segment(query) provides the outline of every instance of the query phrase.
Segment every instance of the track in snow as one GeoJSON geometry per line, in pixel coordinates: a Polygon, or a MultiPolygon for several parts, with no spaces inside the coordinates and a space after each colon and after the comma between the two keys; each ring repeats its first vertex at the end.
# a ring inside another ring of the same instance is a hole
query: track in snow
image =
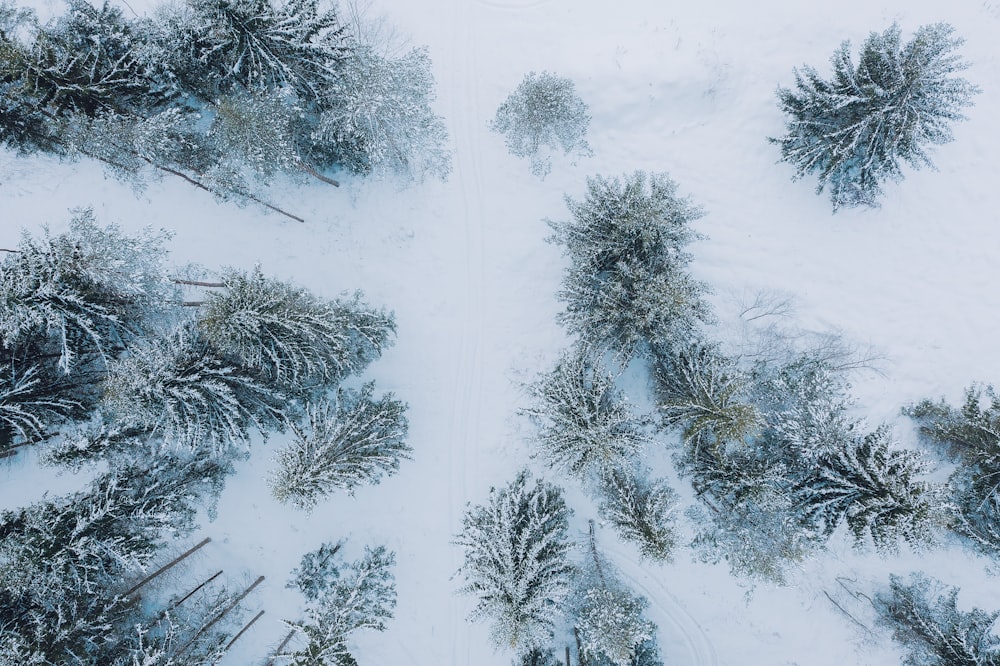
{"type": "MultiPolygon", "coordinates": [[[[464,310],[464,323],[457,351],[457,359],[451,399],[451,414],[449,490],[452,525],[459,525],[459,518],[469,497],[469,479],[475,477],[477,448],[479,443],[483,377],[484,287],[484,253],[482,233],[482,181],[478,133],[473,120],[479,118],[474,28],[466,1],[457,0],[455,4],[452,62],[456,65],[451,71],[448,83],[452,92],[452,111],[455,152],[453,177],[460,187],[461,205],[458,211],[464,236],[464,253],[458,260],[462,262],[462,303],[455,304],[464,310]]],[[[472,664],[470,644],[461,605],[454,599],[451,605],[451,664],[472,664]]],[[[461,553],[453,547],[453,560],[456,571],[461,562],[461,553]]]]}
{"type": "MultiPolygon", "coordinates": [[[[682,663],[694,666],[718,666],[718,659],[714,646],[701,625],[686,609],[673,593],[661,582],[643,567],[641,563],[623,552],[612,548],[602,547],[602,552],[615,562],[629,565],[627,570],[618,565],[621,576],[626,579],[630,586],[641,592],[648,600],[654,615],[658,614],[666,618],[676,633],[682,637],[690,655],[690,659],[686,661],[679,660],[678,655],[666,654],[662,655],[667,663],[682,663]],[[645,574],[641,579],[633,574],[636,570],[645,574]]],[[[660,632],[664,629],[661,623],[660,632]]]]}

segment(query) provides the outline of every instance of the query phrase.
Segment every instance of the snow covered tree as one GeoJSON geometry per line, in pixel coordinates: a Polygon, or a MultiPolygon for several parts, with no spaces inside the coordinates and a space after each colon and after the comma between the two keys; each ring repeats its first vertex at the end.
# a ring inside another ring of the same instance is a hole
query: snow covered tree
{"type": "Polygon", "coordinates": [[[927,464],[914,452],[890,448],[890,434],[888,428],[882,427],[840,450],[819,459],[818,466],[797,490],[806,520],[825,535],[831,534],[841,522],[845,522],[859,546],[869,534],[877,549],[884,551],[894,551],[900,538],[917,547],[928,544],[932,540],[937,494],[929,484],[918,480],[919,476],[927,472],[927,464]]]}
{"type": "Polygon", "coordinates": [[[726,561],[734,574],[780,584],[784,582],[788,566],[803,559],[821,545],[819,538],[809,530],[804,529],[792,492],[794,480],[786,464],[772,459],[766,449],[718,450],[704,447],[677,457],[682,473],[690,477],[701,506],[693,507],[688,513],[699,529],[692,544],[703,560],[711,562],[726,561]]]}
{"type": "Polygon", "coordinates": [[[628,463],[639,455],[648,438],[644,433],[642,420],[633,415],[624,397],[615,387],[614,379],[595,356],[578,348],[563,354],[553,370],[527,389],[536,404],[522,411],[538,426],[538,456],[550,466],[567,472],[583,480],[610,468],[628,463]]]}
{"type": "Polygon", "coordinates": [[[350,563],[344,563],[338,558],[342,543],[335,544],[325,543],[318,550],[304,555],[300,568],[293,572],[293,578],[287,587],[301,590],[307,601],[306,620],[287,622],[306,642],[305,646],[282,655],[293,666],[353,666],[357,663],[348,650],[347,640],[351,633],[360,629],[385,631],[385,621],[392,618],[396,600],[395,584],[391,569],[395,564],[395,554],[381,546],[371,549],[366,547],[363,559],[350,563]]]}
{"type": "Polygon", "coordinates": [[[546,72],[539,74],[531,71],[498,109],[495,118],[490,125],[493,130],[503,135],[509,152],[514,156],[531,158],[532,174],[544,178],[551,170],[551,158],[545,154],[538,154],[543,147],[553,151],[561,149],[565,154],[590,155],[591,151],[586,141],[586,135],[590,119],[586,105],[577,94],[573,80],[546,72]]]}
{"type": "Polygon", "coordinates": [[[46,227],[40,240],[24,234],[15,252],[7,253],[0,265],[0,297],[6,305],[0,312],[0,346],[10,351],[27,344],[34,346],[34,359],[31,352],[20,357],[30,363],[42,358],[50,358],[51,346],[57,354],[59,368],[69,373],[81,357],[96,355],[105,360],[115,349],[141,333],[150,310],[162,308],[170,291],[164,268],[166,233],[147,230],[135,236],[126,235],[114,225],[99,227],[89,209],[75,212],[66,233],[54,235],[46,227]]]}
{"type": "Polygon", "coordinates": [[[376,400],[373,396],[375,383],[369,382],[359,391],[339,389],[334,404],[325,401],[306,407],[306,426],[290,425],[295,441],[277,454],[277,468],[270,480],[272,491],[278,500],[310,511],[325,496],[339,488],[351,494],[358,485],[379,483],[383,474],[390,475],[398,471],[400,460],[410,458],[411,448],[405,444],[408,424],[405,415],[406,405],[389,393],[376,400]]]}
{"type": "Polygon", "coordinates": [[[561,661],[556,659],[554,651],[551,649],[534,648],[518,656],[513,662],[513,666],[564,666],[561,661]]]}
{"type": "Polygon", "coordinates": [[[611,469],[604,473],[600,489],[601,494],[600,515],[613,525],[622,539],[636,543],[644,556],[658,561],[670,561],[677,542],[675,515],[677,507],[677,495],[664,479],[650,479],[646,470],[611,469]]]}
{"type": "Polygon", "coordinates": [[[586,344],[598,350],[611,350],[626,360],[635,353],[690,336],[698,322],[708,318],[709,310],[702,297],[708,288],[692,278],[685,269],[691,258],[683,249],[698,236],[688,226],[702,215],[700,210],[676,194],[677,185],[665,175],[638,172],[625,179],[588,178],[586,197],[580,201],[566,198],[573,220],[549,223],[554,230],[553,241],[564,245],[571,264],[559,296],[567,305],[559,320],[586,344]]]}
{"type": "Polygon", "coordinates": [[[27,96],[56,117],[79,113],[92,117],[103,111],[118,112],[136,111],[152,105],[155,99],[144,67],[137,57],[137,49],[141,39],[119,9],[106,2],[98,8],[83,0],[68,0],[67,13],[38,28],[30,48],[19,62],[27,96]]]}
{"type": "Polygon", "coordinates": [[[17,363],[12,362],[0,370],[0,452],[19,445],[41,441],[51,434],[51,428],[69,415],[81,411],[83,406],[79,401],[60,395],[66,393],[60,383],[53,384],[36,364],[22,371],[17,363]]]}
{"type": "Polygon", "coordinates": [[[321,116],[312,134],[313,153],[319,163],[332,162],[359,174],[390,173],[420,180],[429,175],[445,180],[451,168],[450,154],[446,147],[447,133],[443,120],[432,112],[431,104],[436,96],[427,49],[414,49],[397,58],[386,58],[367,45],[355,44],[345,58],[328,95],[324,98],[321,116]]]}
{"type": "Polygon", "coordinates": [[[262,433],[273,427],[281,427],[290,407],[287,396],[250,376],[237,364],[219,355],[190,324],[184,324],[167,337],[148,340],[145,344],[132,346],[129,355],[111,362],[104,383],[101,407],[107,419],[117,427],[153,434],[181,447],[210,447],[223,451],[245,445],[252,429],[262,433]]]}
{"type": "Polygon", "coordinates": [[[955,52],[964,40],[954,37],[952,25],[940,23],[920,27],[909,42],[902,44],[900,28],[895,23],[882,33],[872,33],[862,46],[858,63],[852,61],[850,43],[845,41],[832,58],[834,77],[827,81],[811,66],[795,72],[795,89],[778,88],[778,99],[787,117],[787,136],[771,140],[781,147],[782,159],[796,166],[796,178],[818,172],[818,193],[828,186],[834,210],[844,206],[876,205],[884,182],[901,180],[903,161],[913,167],[932,166],[927,148],[953,140],[951,123],[964,117],[960,110],[971,105],[978,88],[953,74],[967,66],[955,52]]]}
{"type": "Polygon", "coordinates": [[[597,551],[593,521],[590,526],[589,556],[581,572],[573,600],[574,632],[578,642],[581,663],[601,662],[604,658],[615,666],[630,666],[640,644],[653,639],[656,625],[642,616],[649,602],[643,597],[636,595],[620,581],[612,565],[597,551]]]}
{"type": "Polygon", "coordinates": [[[992,386],[972,386],[967,389],[965,402],[959,410],[942,401],[936,402],[926,400],[903,411],[917,422],[923,435],[928,439],[943,446],[959,465],[949,481],[955,513],[952,528],[990,555],[1000,552],[1000,400],[992,386]]]}
{"type": "Polygon", "coordinates": [[[191,532],[199,499],[218,493],[228,467],[211,457],[201,454],[163,454],[120,461],[109,471],[98,477],[87,490],[0,514],[0,576],[4,581],[4,591],[0,595],[0,645],[20,644],[41,655],[45,664],[126,664],[113,658],[127,648],[126,631],[136,621],[137,600],[125,593],[130,580],[135,580],[166,542],[191,532]]]}
{"type": "Polygon", "coordinates": [[[392,315],[370,309],[357,295],[352,301],[326,301],[300,287],[264,276],[258,268],[251,272],[229,271],[221,278],[227,289],[208,295],[198,314],[198,326],[209,343],[222,352],[234,356],[246,367],[281,385],[326,385],[358,372],[381,354],[395,328],[392,315]]]}
{"type": "Polygon", "coordinates": [[[654,353],[653,373],[655,378],[658,407],[666,427],[681,426],[684,439],[691,445],[723,446],[728,442],[742,442],[758,432],[762,425],[762,416],[749,398],[752,389],[749,377],[739,369],[735,361],[726,357],[713,347],[696,343],[675,349],[659,348],[654,353]]]}
{"type": "Polygon", "coordinates": [[[462,592],[478,596],[478,603],[470,619],[486,618],[493,622],[491,636],[496,645],[524,652],[545,645],[552,637],[556,619],[571,594],[573,568],[567,557],[570,546],[567,536],[569,511],[559,488],[539,480],[530,485],[528,471],[522,471],[507,487],[491,488],[487,504],[470,508],[463,517],[463,530],[455,541],[466,550],[460,571],[467,580],[462,592]]]}
{"type": "Polygon", "coordinates": [[[811,351],[793,356],[790,360],[777,363],[755,363],[751,372],[756,406],[764,418],[766,428],[760,441],[766,441],[774,456],[790,462],[797,468],[811,468],[817,459],[849,448],[859,434],[862,423],[851,414],[852,402],[843,370],[838,370],[825,359],[811,351]]]}
{"type": "Polygon", "coordinates": [[[254,94],[235,94],[220,99],[214,108],[215,113],[208,136],[214,143],[220,154],[233,160],[232,168],[238,169],[246,165],[251,172],[267,178],[278,172],[297,170],[301,162],[296,149],[295,130],[297,109],[289,104],[282,93],[261,92],[254,94]]]}
{"type": "Polygon", "coordinates": [[[893,630],[894,638],[911,651],[904,663],[908,666],[994,666],[1000,663],[1000,639],[991,631],[1000,611],[988,612],[974,607],[969,613],[957,609],[958,588],[947,587],[921,573],[913,575],[908,583],[895,576],[891,577],[889,590],[877,595],[874,603],[882,622],[893,630]]]}
{"type": "Polygon", "coordinates": [[[322,10],[319,0],[288,0],[284,2],[265,0],[190,0],[181,6],[167,6],[159,10],[147,29],[153,36],[145,59],[164,71],[162,78],[174,82],[182,91],[196,94],[204,101],[239,90],[269,90],[290,89],[304,99],[314,100],[326,95],[346,50],[342,28],[334,9],[322,10]]]}

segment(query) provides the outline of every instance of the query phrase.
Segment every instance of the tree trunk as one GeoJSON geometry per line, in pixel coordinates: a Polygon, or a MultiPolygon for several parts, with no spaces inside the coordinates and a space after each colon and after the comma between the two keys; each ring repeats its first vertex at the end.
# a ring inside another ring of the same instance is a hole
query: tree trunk
{"type": "Polygon", "coordinates": [[[211,537],[206,537],[200,542],[149,575],[141,580],[121,596],[129,596],[153,579],[165,572],[207,544],[211,541],[211,537]]]}
{"type": "Polygon", "coordinates": [[[265,612],[264,610],[260,610],[227,644],[224,649],[226,653],[238,639],[261,617],[265,612]]]}
{"type": "Polygon", "coordinates": [[[225,608],[194,634],[174,655],[178,657],[188,649],[206,632],[226,616],[266,578],[262,575],[257,578],[253,583],[238,596],[225,608]]]}

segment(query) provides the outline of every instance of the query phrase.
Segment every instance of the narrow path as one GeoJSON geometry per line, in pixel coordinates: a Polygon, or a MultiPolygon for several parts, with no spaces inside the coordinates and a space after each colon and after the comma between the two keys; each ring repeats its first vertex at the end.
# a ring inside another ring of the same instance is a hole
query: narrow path
{"type": "Polygon", "coordinates": [[[682,663],[694,666],[718,666],[718,659],[714,646],[702,626],[687,610],[676,596],[638,560],[613,547],[601,546],[602,552],[618,565],[619,571],[631,587],[649,600],[652,619],[656,621],[662,617],[667,619],[670,625],[669,629],[658,622],[660,632],[671,631],[681,637],[689,652],[689,660],[678,660],[679,655],[666,653],[661,655],[666,663],[682,663]]]}
{"type": "MultiPolygon", "coordinates": [[[[461,264],[461,299],[454,304],[464,312],[452,387],[449,462],[449,502],[453,525],[460,526],[461,516],[470,497],[470,482],[475,480],[483,381],[484,289],[484,252],[482,230],[482,181],[477,121],[481,116],[478,102],[474,26],[468,2],[455,0],[451,65],[446,81],[452,96],[450,117],[455,120],[452,129],[455,149],[453,178],[460,189],[460,204],[457,208],[464,237],[464,253],[453,259],[461,264]]],[[[453,598],[450,610],[451,635],[451,664],[472,664],[471,648],[462,604],[453,598]]],[[[453,547],[452,556],[456,570],[461,563],[461,551],[453,547]]]]}

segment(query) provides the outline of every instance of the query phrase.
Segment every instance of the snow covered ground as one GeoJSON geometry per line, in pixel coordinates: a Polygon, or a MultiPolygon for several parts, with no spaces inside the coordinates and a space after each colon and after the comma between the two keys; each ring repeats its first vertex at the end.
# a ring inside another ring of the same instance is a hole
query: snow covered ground
{"type": "MultiPolygon", "coordinates": [[[[883,373],[858,373],[853,379],[859,409],[873,423],[898,423],[897,437],[912,444],[914,435],[898,414],[900,406],[928,396],[958,400],[970,381],[1000,381],[998,272],[1000,189],[1000,3],[992,0],[810,3],[788,0],[675,2],[570,0],[384,0],[375,6],[417,44],[428,44],[439,86],[438,111],[448,123],[455,153],[451,179],[406,187],[391,181],[347,179],[340,190],[321,185],[279,187],[275,199],[307,220],[301,225],[258,210],[220,203],[182,183],[159,181],[140,193],[105,178],[99,165],[0,155],[0,248],[15,242],[19,229],[66,225],[69,207],[92,206],[101,222],[171,228],[174,262],[261,268],[327,296],[362,289],[370,302],[396,312],[399,339],[367,375],[409,403],[411,461],[381,485],[331,499],[308,516],[274,502],[264,482],[278,438],[260,444],[225,489],[215,521],[203,524],[213,543],[198,554],[195,566],[222,568],[231,576],[267,576],[247,606],[267,613],[226,659],[227,665],[258,663],[287,631],[278,620],[297,617],[297,595],[283,587],[303,552],[346,536],[353,556],[367,543],[384,543],[397,552],[398,611],[385,634],[357,636],[361,664],[508,665],[511,656],[492,650],[485,626],[465,622],[473,600],[455,594],[460,553],[451,543],[467,502],[478,502],[527,462],[521,383],[548,367],[567,340],[554,321],[563,261],[543,219],[566,216],[562,195],[581,196],[586,175],[665,170],[708,213],[695,227],[708,238],[693,245],[695,275],[714,286],[713,300],[723,315],[758,289],[776,290],[794,300],[790,323],[811,331],[835,331],[884,355],[883,373]],[[783,132],[774,89],[792,83],[792,67],[811,63],[822,71],[841,39],[861,40],[897,20],[906,36],[921,24],[947,20],[967,42],[960,52],[973,64],[965,76],[984,89],[951,143],[935,151],[936,171],[909,172],[903,184],[889,186],[881,209],[831,212],[810,181],[790,183],[791,169],[765,139],[783,132]],[[544,182],[530,174],[527,162],[510,157],[487,123],[506,96],[531,69],[573,78],[593,117],[588,139],[595,155],[572,162],[558,158],[544,182]]],[[[864,589],[919,568],[963,589],[960,605],[1000,608],[1000,579],[960,552],[905,553],[891,561],[855,554],[848,543],[835,539],[827,556],[805,564],[784,589],[758,585],[752,594],[723,567],[695,563],[684,549],[671,566],[648,565],[606,529],[597,537],[637,590],[649,598],[665,663],[702,665],[775,664],[825,665],[898,663],[900,655],[883,631],[870,636],[834,606],[833,599],[863,619],[840,583],[864,589]]],[[[76,486],[80,480],[35,468],[30,453],[0,467],[0,507],[14,506],[76,486]]],[[[567,479],[566,484],[580,535],[596,509],[567,479]]],[[[45,1],[40,11],[61,12],[58,3],[45,1]]]]}

